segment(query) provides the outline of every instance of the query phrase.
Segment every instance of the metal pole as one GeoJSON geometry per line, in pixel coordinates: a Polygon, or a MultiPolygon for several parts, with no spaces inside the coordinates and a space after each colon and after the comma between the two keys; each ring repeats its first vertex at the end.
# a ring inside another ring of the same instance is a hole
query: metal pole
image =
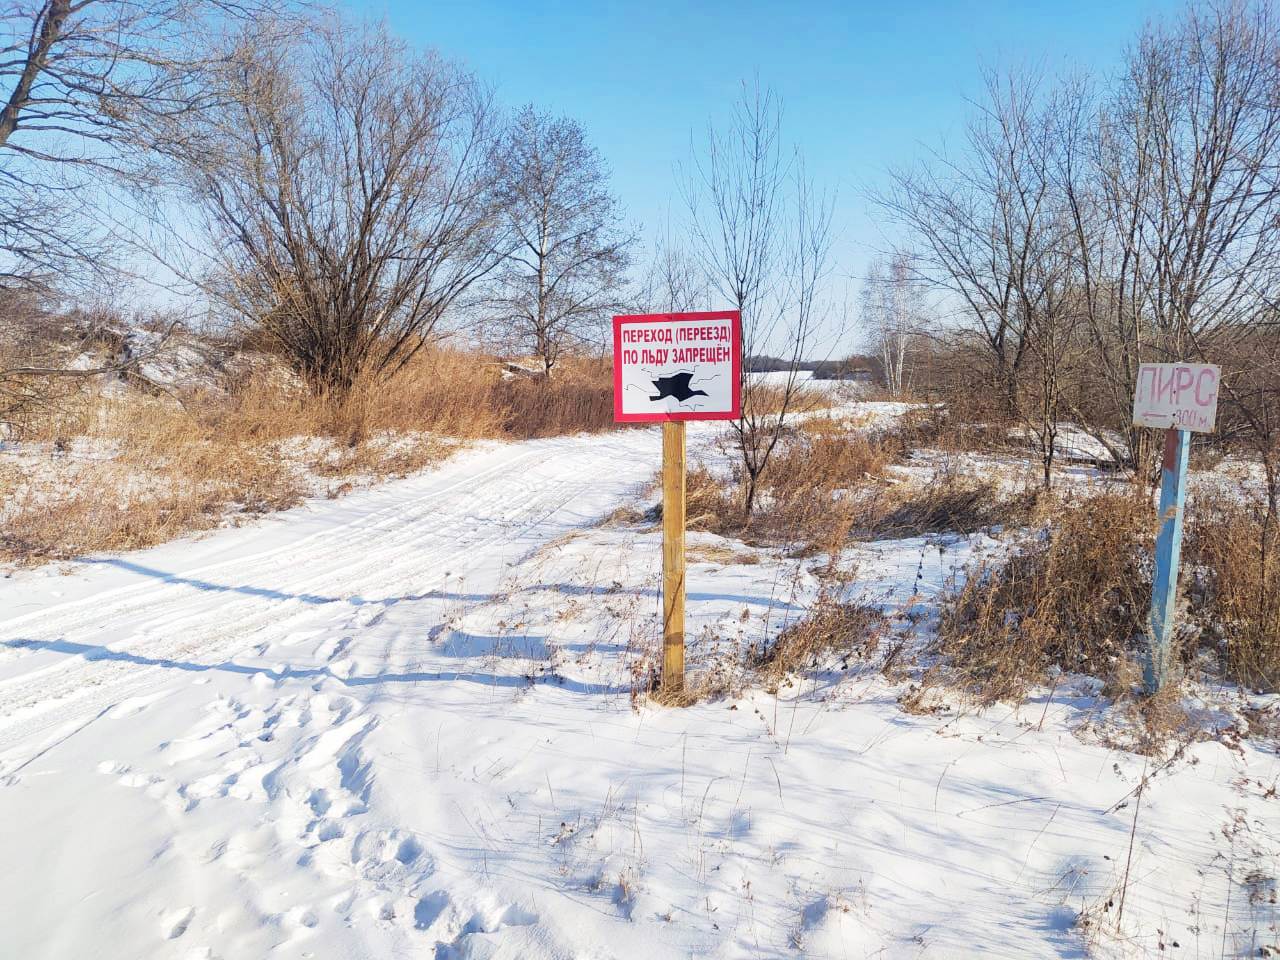
{"type": "Polygon", "coordinates": [[[1178,580],[1190,443],[1190,431],[1171,428],[1166,431],[1162,466],[1159,514],[1161,525],[1156,544],[1152,604],[1150,618],[1150,642],[1144,667],[1144,684],[1148,694],[1159,691],[1170,676],[1171,640],[1176,613],[1178,580]]]}

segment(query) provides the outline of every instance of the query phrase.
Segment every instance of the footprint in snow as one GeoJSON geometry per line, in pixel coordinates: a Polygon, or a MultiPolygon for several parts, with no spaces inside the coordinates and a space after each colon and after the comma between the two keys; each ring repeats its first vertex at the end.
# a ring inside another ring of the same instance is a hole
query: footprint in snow
{"type": "Polygon", "coordinates": [[[228,843],[228,839],[220,839],[211,844],[204,856],[203,861],[206,863],[213,863],[222,857],[227,852],[228,843]]]}
{"type": "Polygon", "coordinates": [[[375,626],[385,618],[387,610],[374,602],[360,600],[357,604],[357,598],[353,598],[351,602],[357,606],[357,610],[349,622],[362,629],[375,626]]]}
{"type": "Polygon", "coordinates": [[[284,639],[280,641],[281,645],[292,646],[312,640],[319,636],[323,635],[325,631],[322,629],[310,629],[312,630],[297,631],[289,633],[284,639]]]}
{"type": "Polygon", "coordinates": [[[195,912],[194,908],[187,906],[168,912],[162,919],[161,930],[165,939],[173,940],[183,936],[187,931],[195,912]]]}
{"type": "Polygon", "coordinates": [[[312,812],[317,816],[323,816],[329,810],[332,805],[332,801],[327,790],[323,786],[312,790],[307,798],[307,802],[312,812]]]}
{"type": "Polygon", "coordinates": [[[315,655],[319,660],[330,661],[341,658],[352,642],[352,637],[348,635],[336,640],[331,638],[324,641],[315,649],[315,655]]]}
{"type": "Polygon", "coordinates": [[[429,894],[418,901],[413,910],[415,928],[421,930],[427,930],[439,919],[452,904],[450,897],[445,891],[441,890],[429,894]]]}
{"type": "Polygon", "coordinates": [[[345,834],[345,828],[341,821],[332,819],[324,818],[317,823],[315,827],[315,836],[321,843],[342,838],[345,834]]]}
{"type": "Polygon", "coordinates": [[[298,906],[288,911],[283,918],[286,924],[297,930],[306,930],[315,928],[319,922],[319,917],[316,911],[308,906],[298,906]]]}

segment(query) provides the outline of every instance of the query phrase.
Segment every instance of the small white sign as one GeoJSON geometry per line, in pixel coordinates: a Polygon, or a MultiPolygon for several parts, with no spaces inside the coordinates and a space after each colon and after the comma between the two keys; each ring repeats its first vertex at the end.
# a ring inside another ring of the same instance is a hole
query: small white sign
{"type": "Polygon", "coordinates": [[[620,422],[642,422],[736,418],[740,416],[741,336],[740,316],[736,311],[624,316],[614,318],[615,419],[620,422]]]}
{"type": "Polygon", "coordinates": [[[1220,367],[1211,364],[1177,363],[1143,363],[1139,370],[1133,408],[1133,423],[1139,426],[1180,429],[1206,433],[1215,430],[1220,381],[1220,367]]]}

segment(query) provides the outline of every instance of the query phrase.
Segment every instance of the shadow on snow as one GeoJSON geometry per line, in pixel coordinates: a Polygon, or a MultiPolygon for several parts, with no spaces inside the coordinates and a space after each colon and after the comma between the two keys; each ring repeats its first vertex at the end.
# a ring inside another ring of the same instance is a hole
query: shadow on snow
{"type": "MultiPolygon", "coordinates": [[[[295,668],[286,666],[272,668],[230,662],[206,663],[150,657],[93,645],[61,640],[23,639],[0,641],[0,646],[13,649],[42,650],[73,656],[80,656],[89,661],[104,660],[192,672],[216,671],[249,676],[260,674],[277,679],[329,678],[349,687],[375,686],[384,684],[457,681],[495,687],[519,688],[539,685],[550,686],[588,695],[631,694],[630,686],[590,683],[560,676],[509,675],[471,671],[414,671],[382,673],[377,675],[343,677],[324,667],[295,668]]],[[[495,637],[490,639],[497,643],[504,643],[511,638],[495,637]]]]}

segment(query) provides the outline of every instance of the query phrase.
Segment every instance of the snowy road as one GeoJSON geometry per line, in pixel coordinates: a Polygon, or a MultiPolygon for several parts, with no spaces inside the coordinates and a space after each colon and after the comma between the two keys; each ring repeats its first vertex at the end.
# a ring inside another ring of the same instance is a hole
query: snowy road
{"type": "MultiPolygon", "coordinates": [[[[475,447],[426,474],[278,515],[257,525],[73,567],[16,574],[0,587],[0,958],[508,958],[512,960],[795,957],[1073,957],[1086,950],[1076,913],[1103,905],[1130,871],[1124,927],[1099,940],[1101,955],[1146,956],[1177,938],[1180,956],[1255,955],[1274,933],[1276,906],[1246,884],[1277,873],[1280,764],[1266,747],[1200,743],[1146,788],[1130,865],[1131,795],[1148,761],[1072,734],[1094,702],[1064,687],[1054,699],[975,715],[910,715],[896,702],[901,691],[875,672],[776,696],[758,690],[679,711],[632,703],[631,691],[656,643],[658,534],[647,526],[598,524],[642,489],[659,463],[657,430],[475,447]]],[[[815,586],[800,561],[742,556],[700,536],[690,542],[690,654],[731,637],[758,640],[803,609],[815,586]]],[[[972,553],[968,541],[915,540],[867,546],[860,560],[862,585],[890,610],[916,611],[972,553]]]]}
{"type": "Polygon", "coordinates": [[[464,585],[478,594],[494,592],[505,570],[556,536],[600,518],[652,475],[661,453],[651,432],[634,431],[602,438],[540,441],[522,445],[496,445],[458,457],[442,470],[273,518],[264,525],[144,552],[96,560],[74,576],[23,577],[0,586],[0,637],[0,752],[53,727],[90,719],[122,696],[164,681],[164,667],[206,665],[313,629],[357,629],[401,601],[414,601],[429,624],[439,622],[450,603],[449,590],[464,585]]]}
{"type": "MultiPolygon", "coordinates": [[[[20,574],[0,586],[0,821],[6,825],[3,855],[10,867],[0,880],[0,956],[80,956],[91,942],[96,956],[150,956],[169,936],[187,952],[202,926],[217,926],[218,956],[255,957],[320,923],[315,907],[293,908],[296,878],[256,896],[291,901],[253,907],[227,929],[203,907],[214,901],[197,865],[225,861],[233,888],[248,876],[246,860],[291,861],[312,842],[343,848],[342,882],[394,890],[397,875],[425,875],[431,857],[395,830],[364,830],[342,839],[349,818],[363,814],[375,777],[362,767],[360,744],[381,719],[380,700],[395,712],[395,685],[450,678],[465,687],[479,679],[455,669],[433,676],[420,672],[420,660],[451,613],[497,594],[508,571],[557,537],[597,520],[651,478],[660,448],[653,431],[483,447],[460,455],[438,471],[274,517],[261,525],[134,554],[96,559],[68,574],[20,574]],[[265,800],[263,810],[239,806],[230,813],[253,818],[196,851],[173,849],[166,832],[189,844],[189,824],[224,797],[265,800]],[[260,836],[259,820],[311,818],[295,852],[260,836]],[[100,803],[104,775],[140,788],[121,792],[121,803],[100,803]],[[261,709],[247,705],[241,692],[270,690],[261,709]],[[177,818],[169,831],[154,820],[161,812],[177,818]],[[377,631],[391,614],[405,629],[377,631]],[[138,754],[153,755],[143,773],[138,754]],[[155,916],[139,925],[135,911],[155,916]]],[[[424,907],[409,910],[409,930],[423,923],[424,907]]],[[[381,898],[374,913],[396,907],[381,898]]]]}

